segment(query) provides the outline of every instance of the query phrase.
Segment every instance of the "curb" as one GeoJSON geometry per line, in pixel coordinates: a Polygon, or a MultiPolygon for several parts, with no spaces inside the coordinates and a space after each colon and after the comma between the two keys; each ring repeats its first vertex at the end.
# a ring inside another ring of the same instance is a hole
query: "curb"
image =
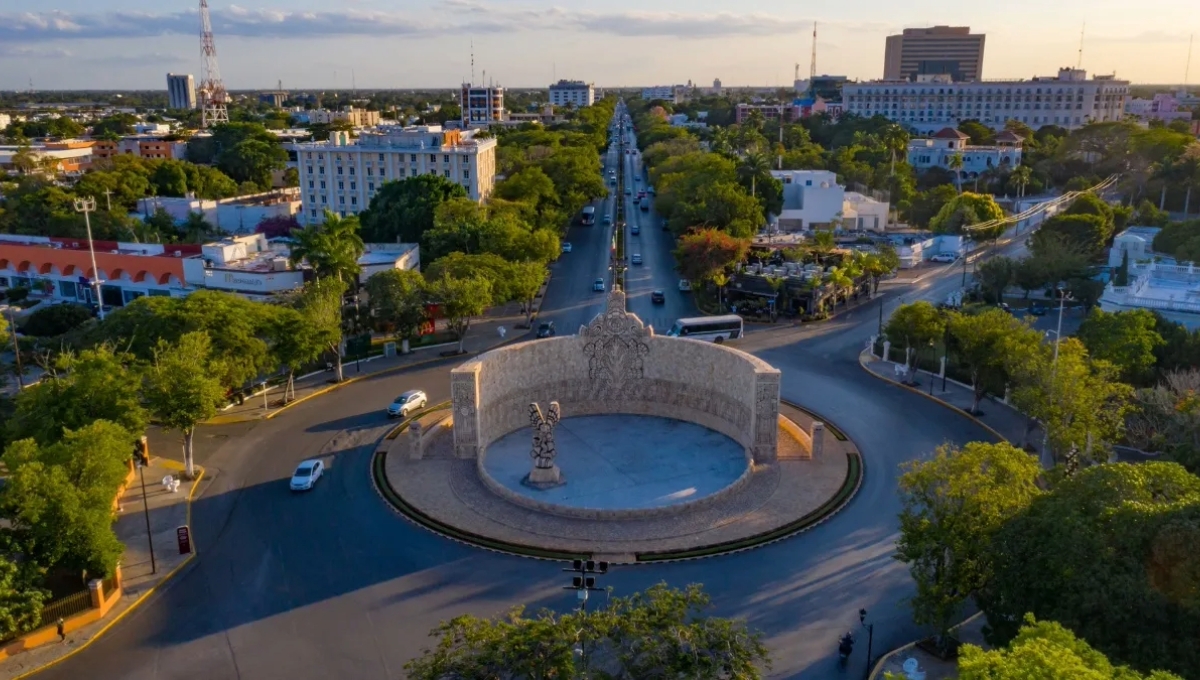
{"type": "Polygon", "coordinates": [[[264,415],[240,416],[223,417],[219,415],[200,424],[205,425],[225,425],[273,419],[281,413],[304,402],[364,380],[405,371],[444,361],[461,360],[482,354],[502,346],[525,339],[527,333],[478,351],[469,351],[456,356],[439,356],[356,376],[345,378],[342,382],[333,384],[294,400],[264,415]]]}
{"type": "MultiPolygon", "coordinates": [[[[92,636],[63,656],[53,660],[40,667],[16,676],[10,680],[21,680],[32,676],[58,664],[81,652],[91,645],[125,617],[135,610],[155,592],[173,579],[183,568],[191,563],[199,552],[193,536],[191,554],[167,573],[159,582],[149,588],[125,609],[114,616],[92,636]]],[[[187,526],[191,527],[191,512],[193,499],[198,488],[205,475],[206,471],[203,467],[196,466],[199,472],[190,489],[187,498],[186,521],[187,526]]]]}
{"type": "MultiPolygon", "coordinates": [[[[841,486],[824,504],[794,521],[772,530],[732,541],[667,553],[644,552],[635,554],[635,560],[621,566],[631,566],[696,560],[739,553],[777,543],[805,532],[832,518],[855,498],[865,477],[865,465],[859,449],[855,445],[852,452],[847,452],[847,472],[841,486]]],[[[500,554],[550,561],[565,561],[594,557],[595,553],[581,554],[514,543],[483,537],[433,519],[404,502],[387,481],[384,469],[387,452],[382,442],[396,437],[418,417],[448,405],[438,404],[397,425],[381,438],[372,457],[370,475],[377,494],[395,512],[411,523],[434,534],[467,546],[500,554]]],[[[838,428],[811,411],[781,398],[781,402],[826,423],[827,431],[841,441],[852,442],[838,428]]]]}
{"type": "MultiPolygon", "coordinates": [[[[868,680],[877,680],[882,672],[885,662],[891,658],[913,648],[920,640],[907,643],[890,651],[879,657],[877,661],[872,665],[868,676],[868,680]]],[[[952,632],[957,629],[970,623],[977,618],[983,615],[982,610],[967,618],[950,629],[952,632]]]]}
{"type": "Polygon", "coordinates": [[[873,377],[890,385],[904,389],[936,403],[971,421],[990,433],[1000,441],[1011,443],[1009,439],[989,425],[978,418],[955,406],[923,391],[888,379],[880,376],[868,368],[863,358],[868,352],[865,350],[860,353],[858,361],[860,368],[873,377]]]}

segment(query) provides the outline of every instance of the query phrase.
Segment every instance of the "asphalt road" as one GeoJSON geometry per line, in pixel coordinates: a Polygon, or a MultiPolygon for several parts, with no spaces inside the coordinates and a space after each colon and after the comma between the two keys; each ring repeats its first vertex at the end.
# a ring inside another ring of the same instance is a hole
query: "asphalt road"
{"type": "MultiPolygon", "coordinates": [[[[398,392],[424,388],[433,402],[448,398],[450,360],[440,365],[366,380],[296,407],[270,421],[200,430],[197,459],[217,474],[193,508],[193,534],[200,556],[182,574],[88,649],[38,676],[49,680],[85,678],[135,680],[238,678],[246,680],[328,678],[401,679],[403,663],[429,644],[427,633],[439,622],[461,614],[492,615],[521,604],[565,609],[575,605],[558,564],[493,554],[436,537],[398,517],[373,491],[368,466],[374,442],[389,426],[383,410],[398,392]],[[292,494],[286,484],[296,462],[322,455],[330,471],[311,493],[292,494]]],[[[913,593],[907,570],[892,558],[899,506],[895,491],[899,463],[926,455],[940,443],[986,439],[986,431],[924,398],[879,382],[857,366],[857,351],[877,326],[877,309],[871,305],[831,323],[753,333],[739,344],[783,370],[783,396],[827,417],[857,442],[867,465],[862,491],[842,512],[803,535],[750,552],[676,564],[619,568],[601,581],[626,594],[660,581],[680,586],[699,581],[713,594],[717,614],[742,617],[765,634],[774,657],[773,677],[821,680],[836,675],[836,639],[846,630],[858,628],[858,608],[866,607],[875,626],[875,653],[919,636],[903,601],[913,593]]],[[[546,307],[563,331],[592,317],[603,301],[589,286],[608,267],[604,228],[573,229],[574,251],[558,262],[546,307]]],[[[648,238],[662,233],[643,226],[645,273],[631,278],[632,308],[641,314],[646,290],[662,287],[673,301],[665,242],[648,238]]],[[[903,294],[906,299],[942,299],[956,284],[948,268],[903,294]]],[[[865,639],[860,635],[846,678],[862,674],[865,666],[865,639]]],[[[889,313],[902,293],[887,292],[881,303],[889,313]]],[[[687,307],[667,304],[664,316],[685,315],[687,307]]]]}

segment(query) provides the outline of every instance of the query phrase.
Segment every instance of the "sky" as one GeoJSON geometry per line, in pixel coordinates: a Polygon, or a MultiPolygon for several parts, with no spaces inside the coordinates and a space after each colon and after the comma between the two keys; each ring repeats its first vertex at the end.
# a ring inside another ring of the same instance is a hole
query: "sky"
{"type": "MultiPolygon", "coordinates": [[[[544,87],[559,78],[586,80],[601,86],[644,86],[683,83],[776,86],[790,86],[797,63],[803,78],[809,72],[813,24],[817,22],[817,72],[861,79],[881,78],[885,37],[908,27],[961,24],[986,34],[983,78],[1027,78],[1077,64],[1083,29],[1082,68],[1142,83],[1184,83],[1191,34],[1200,32],[1200,15],[1193,0],[1013,0],[973,4],[958,0],[844,0],[837,2],[793,0],[477,0],[209,0],[221,75],[228,89],[273,89],[280,80],[285,89],[452,88],[472,77],[472,44],[475,79],[513,87],[544,87]]],[[[51,89],[165,89],[166,72],[201,74],[197,0],[1,0],[0,5],[0,90],[51,89]]],[[[1200,45],[1195,46],[1187,81],[1200,82],[1200,45]]]]}

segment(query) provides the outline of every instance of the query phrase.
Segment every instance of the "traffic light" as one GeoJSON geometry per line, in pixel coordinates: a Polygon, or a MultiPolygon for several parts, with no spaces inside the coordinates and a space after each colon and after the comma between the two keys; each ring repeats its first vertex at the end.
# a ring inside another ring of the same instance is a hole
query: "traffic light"
{"type": "Polygon", "coordinates": [[[135,442],[134,447],[133,458],[136,463],[143,466],[149,466],[149,460],[148,443],[146,437],[142,436],[139,440],[135,442]]]}

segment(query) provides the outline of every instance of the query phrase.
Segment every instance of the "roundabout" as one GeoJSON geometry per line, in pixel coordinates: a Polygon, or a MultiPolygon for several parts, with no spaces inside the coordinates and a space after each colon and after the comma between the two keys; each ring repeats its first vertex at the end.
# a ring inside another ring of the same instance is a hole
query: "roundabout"
{"type": "Polygon", "coordinates": [[[375,482],[382,497],[409,519],[433,532],[493,550],[548,559],[595,557],[619,564],[716,556],[776,541],[815,525],[844,506],[861,482],[862,464],[856,447],[837,430],[779,399],[779,371],[762,360],[730,347],[690,340],[657,337],[626,309],[623,292],[611,292],[606,310],[577,335],[526,342],[494,350],[451,371],[451,401],[416,415],[382,440],[376,451],[375,482]]]}

